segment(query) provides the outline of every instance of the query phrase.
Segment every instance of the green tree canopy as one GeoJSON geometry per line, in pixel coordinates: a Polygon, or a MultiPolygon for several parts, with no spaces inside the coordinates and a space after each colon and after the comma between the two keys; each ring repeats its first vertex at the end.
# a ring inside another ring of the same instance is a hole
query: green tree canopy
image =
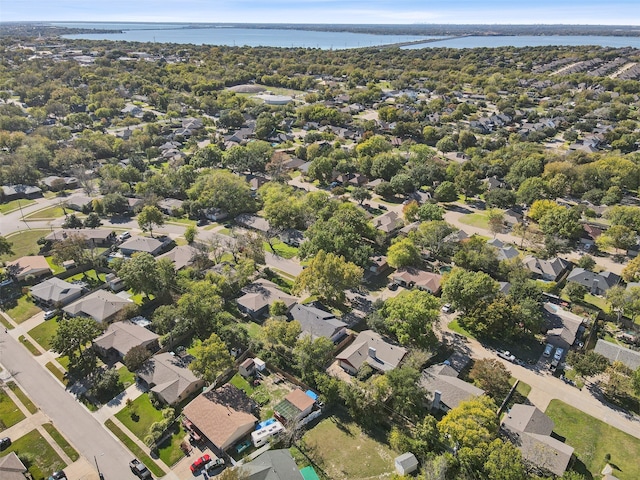
{"type": "Polygon", "coordinates": [[[155,206],[151,205],[147,205],[139,212],[137,221],[140,227],[144,232],[149,231],[153,238],[153,227],[160,226],[164,225],[164,214],[155,206]]]}
{"type": "Polygon", "coordinates": [[[426,348],[434,344],[434,336],[432,328],[439,315],[439,302],[432,294],[419,290],[412,290],[386,300],[380,311],[385,323],[385,330],[394,336],[402,345],[412,345],[422,348],[426,348]]]}
{"type": "Polygon", "coordinates": [[[387,254],[387,260],[390,266],[394,268],[400,268],[410,266],[415,266],[420,263],[420,252],[412,240],[408,237],[395,241],[389,248],[387,254]]]}
{"type": "Polygon", "coordinates": [[[213,332],[207,339],[193,349],[193,360],[188,367],[209,384],[215,386],[219,375],[229,368],[233,366],[234,362],[225,343],[213,332]]]}
{"type": "Polygon", "coordinates": [[[484,272],[473,272],[460,268],[456,267],[443,278],[442,297],[444,301],[451,303],[454,308],[465,313],[469,313],[480,305],[485,305],[493,300],[498,293],[499,287],[497,282],[484,272]]]}

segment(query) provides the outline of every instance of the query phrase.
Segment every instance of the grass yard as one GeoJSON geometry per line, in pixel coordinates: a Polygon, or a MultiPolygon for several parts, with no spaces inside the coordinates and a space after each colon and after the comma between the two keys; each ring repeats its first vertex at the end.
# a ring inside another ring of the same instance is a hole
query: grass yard
{"type": "Polygon", "coordinates": [[[20,388],[15,382],[11,381],[6,384],[12,391],[20,401],[27,409],[31,414],[37,413],[38,409],[33,403],[20,388]]]}
{"type": "Polygon", "coordinates": [[[386,442],[386,431],[380,431],[377,438],[371,437],[353,422],[334,415],[321,421],[318,425],[304,435],[301,444],[302,448],[315,464],[321,467],[326,473],[329,478],[337,480],[347,479],[352,480],[376,478],[384,478],[391,475],[394,469],[393,462],[398,453],[393,451],[386,442]]]}
{"type": "Polygon", "coordinates": [[[49,266],[52,270],[54,275],[65,271],[64,267],[61,266],[55,263],[52,256],[49,256],[45,258],[49,266]]]}
{"type": "Polygon", "coordinates": [[[51,342],[57,332],[58,328],[58,322],[55,318],[45,321],[39,325],[31,329],[28,333],[31,337],[34,340],[43,348],[46,350],[51,350],[51,342]]]}
{"type": "Polygon", "coordinates": [[[262,326],[254,322],[250,322],[242,324],[242,326],[247,332],[250,338],[255,339],[259,339],[262,335],[262,326]]]}
{"type": "Polygon", "coordinates": [[[165,475],[164,471],[124,432],[109,419],[105,422],[105,426],[123,443],[127,446],[127,447],[134,455],[137,458],[147,466],[154,476],[161,477],[165,475]]]}
{"type": "Polygon", "coordinates": [[[1,453],[0,456],[4,456],[13,451],[21,458],[27,467],[29,472],[34,480],[44,480],[48,478],[52,471],[60,470],[66,466],[64,462],[51,446],[37,430],[32,431],[21,437],[13,441],[12,445],[1,453]]]}
{"type": "Polygon", "coordinates": [[[0,431],[8,428],[16,424],[26,417],[15,403],[4,390],[0,390],[0,431]]]}
{"type": "Polygon", "coordinates": [[[254,393],[254,388],[250,385],[248,381],[238,373],[237,373],[231,378],[230,383],[241,390],[242,390],[249,396],[254,393]]]}
{"type": "Polygon", "coordinates": [[[479,228],[486,229],[484,230],[489,230],[488,215],[484,213],[472,213],[460,217],[459,221],[464,224],[479,228]]]}
{"type": "Polygon", "coordinates": [[[106,274],[102,273],[97,273],[95,269],[91,269],[84,272],[79,273],[68,278],[64,281],[71,283],[75,281],[84,281],[90,284],[91,287],[96,287],[104,283],[106,278],[106,274]]]}
{"type": "Polygon", "coordinates": [[[460,325],[457,320],[452,320],[447,326],[449,329],[466,337],[471,338],[475,338],[475,336],[460,325]]]}
{"type": "Polygon", "coordinates": [[[559,400],[552,400],[545,413],[555,422],[554,433],[565,438],[566,443],[574,447],[578,461],[575,469],[579,471],[583,465],[595,478],[599,478],[599,474],[605,465],[605,455],[610,453],[611,457],[609,463],[617,468],[612,473],[621,480],[634,480],[640,478],[640,462],[638,462],[638,452],[640,452],[640,440],[617,429],[559,400]]]}
{"type": "Polygon", "coordinates": [[[186,218],[179,218],[171,216],[170,216],[166,219],[165,223],[170,224],[182,225],[191,226],[195,226],[197,222],[198,221],[186,218]]]}
{"type": "Polygon", "coordinates": [[[118,369],[119,378],[123,385],[125,389],[135,383],[135,373],[129,371],[126,366],[122,366],[122,367],[118,369]]]}
{"type": "Polygon", "coordinates": [[[298,248],[288,245],[281,241],[276,239],[272,239],[273,251],[271,247],[267,241],[263,242],[263,246],[264,250],[268,252],[273,253],[283,258],[290,259],[298,255],[298,248]]]}
{"type": "Polygon", "coordinates": [[[604,313],[609,313],[610,310],[608,302],[602,297],[595,296],[589,293],[585,295],[584,300],[586,303],[590,304],[599,309],[604,313]]]}
{"type": "Polygon", "coordinates": [[[121,410],[116,414],[116,418],[121,422],[142,441],[145,437],[149,432],[152,424],[162,420],[162,415],[160,411],[155,409],[151,403],[148,394],[144,393],[132,402],[131,406],[127,406],[121,410]]]}
{"type": "Polygon", "coordinates": [[[0,315],[0,324],[7,329],[10,330],[14,328],[15,328],[12,323],[7,320],[3,315],[0,315]]]}
{"type": "Polygon", "coordinates": [[[29,350],[32,355],[36,356],[40,356],[41,354],[40,350],[29,340],[24,336],[19,336],[19,341],[29,350]]]}
{"type": "Polygon", "coordinates": [[[41,309],[33,303],[33,301],[28,297],[24,295],[18,299],[15,305],[11,308],[4,311],[17,323],[21,323],[27,320],[37,313],[41,311],[41,309]]]}
{"type": "Polygon", "coordinates": [[[172,466],[185,456],[183,451],[180,446],[186,435],[186,432],[180,422],[175,422],[169,430],[171,433],[171,437],[164,441],[157,449],[159,458],[169,467],[172,466]]]}
{"type": "Polygon", "coordinates": [[[19,200],[14,200],[1,204],[0,205],[0,214],[6,214],[12,212],[20,208],[24,208],[33,204],[36,203],[34,200],[27,200],[21,199],[19,200]]]}
{"type": "MultiPolygon", "coordinates": [[[[25,216],[25,219],[30,220],[48,220],[55,219],[65,216],[65,209],[59,206],[52,206],[47,208],[37,211],[25,216]]],[[[77,215],[77,212],[67,211],[68,214],[73,213],[77,215]]]]}
{"type": "Polygon", "coordinates": [[[45,366],[62,384],[66,386],[68,384],[68,380],[65,378],[65,374],[51,362],[48,362],[45,366]]]}
{"type": "Polygon", "coordinates": [[[2,261],[10,261],[15,260],[23,256],[32,255],[36,255],[40,252],[40,247],[37,243],[37,240],[51,232],[48,230],[38,229],[40,230],[27,230],[12,234],[6,236],[7,240],[12,243],[13,255],[3,255],[0,259],[2,261]]]}
{"type": "Polygon", "coordinates": [[[46,423],[42,425],[42,426],[71,460],[75,462],[79,458],[79,454],[59,432],[51,423],[46,423]]]}

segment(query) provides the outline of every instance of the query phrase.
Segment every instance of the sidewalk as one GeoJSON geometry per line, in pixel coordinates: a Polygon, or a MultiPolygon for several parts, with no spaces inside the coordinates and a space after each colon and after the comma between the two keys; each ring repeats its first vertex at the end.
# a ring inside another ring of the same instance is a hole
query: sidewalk
{"type": "Polygon", "coordinates": [[[100,423],[104,423],[107,419],[111,418],[115,422],[117,419],[112,418],[117,412],[124,408],[128,400],[134,400],[140,396],[144,392],[136,383],[127,388],[124,392],[115,397],[109,402],[96,411],[91,413],[100,423]]]}

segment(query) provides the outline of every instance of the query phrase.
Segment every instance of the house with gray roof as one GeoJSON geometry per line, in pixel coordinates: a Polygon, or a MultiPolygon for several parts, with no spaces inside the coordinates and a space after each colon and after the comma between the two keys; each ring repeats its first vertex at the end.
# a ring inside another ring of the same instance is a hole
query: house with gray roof
{"type": "Polygon", "coordinates": [[[165,253],[158,256],[158,259],[166,258],[172,262],[175,270],[178,271],[193,264],[196,257],[201,253],[198,249],[191,245],[180,245],[165,253]]]}
{"type": "Polygon", "coordinates": [[[512,245],[506,244],[498,239],[493,239],[486,242],[494,248],[498,261],[510,260],[519,256],[518,250],[512,245]]]}
{"type": "Polygon", "coordinates": [[[26,478],[27,469],[14,450],[7,455],[0,457],[0,477],[4,480],[25,480],[26,478]]]}
{"type": "Polygon", "coordinates": [[[619,361],[634,371],[640,368],[640,352],[600,339],[599,339],[596,344],[594,351],[604,356],[612,362],[619,361]]]}
{"type": "Polygon", "coordinates": [[[121,361],[132,348],[140,346],[147,348],[150,352],[158,349],[158,340],[159,336],[146,328],[128,321],[123,321],[110,324],[105,332],[93,341],[93,347],[101,356],[115,358],[121,361]]]}
{"type": "Polygon", "coordinates": [[[420,385],[426,394],[426,402],[430,410],[439,410],[445,413],[452,409],[457,407],[460,403],[484,394],[483,390],[459,378],[458,379],[459,372],[451,366],[446,364],[437,364],[423,370],[420,379],[420,385]]]}
{"type": "Polygon", "coordinates": [[[289,315],[292,319],[299,322],[302,330],[301,336],[310,335],[313,340],[319,337],[328,338],[335,343],[346,335],[346,328],[347,324],[336,318],[335,315],[320,308],[314,305],[305,305],[297,303],[290,310],[289,315]]]}
{"type": "Polygon", "coordinates": [[[562,442],[551,436],[555,423],[545,414],[534,406],[515,404],[503,418],[501,426],[501,433],[511,441],[521,452],[524,460],[544,470],[561,477],[569,465],[573,457],[574,448],[562,442]]]}
{"type": "Polygon", "coordinates": [[[608,271],[597,273],[586,270],[583,268],[576,268],[571,271],[567,277],[567,282],[574,282],[586,287],[589,292],[594,295],[604,295],[607,290],[612,287],[617,285],[620,281],[620,276],[612,272],[608,271]]]}
{"type": "Polygon", "coordinates": [[[81,316],[90,317],[99,322],[105,322],[112,318],[119,312],[128,306],[133,304],[131,300],[126,299],[105,290],[98,290],[90,294],[77,300],[63,308],[63,311],[72,317],[81,316]]]}
{"type": "Polygon", "coordinates": [[[238,306],[240,310],[255,319],[261,318],[268,313],[269,306],[276,300],[283,301],[288,309],[297,302],[298,298],[291,296],[279,289],[276,284],[265,279],[260,279],[243,288],[244,294],[236,300],[238,306]]]}
{"type": "Polygon", "coordinates": [[[550,260],[540,259],[533,256],[527,256],[523,261],[524,266],[532,273],[532,278],[550,281],[558,281],[564,274],[571,264],[571,263],[564,259],[557,257],[550,260]]]}
{"type": "Polygon", "coordinates": [[[57,305],[66,305],[83,295],[83,287],[78,285],[67,282],[56,277],[52,277],[30,288],[31,295],[36,302],[46,307],[53,307],[57,305]]]}
{"type": "Polygon", "coordinates": [[[271,229],[269,222],[265,219],[257,215],[245,214],[239,214],[235,219],[236,223],[241,226],[251,229],[263,232],[267,232],[271,229]]]}
{"type": "Polygon", "coordinates": [[[244,463],[239,467],[241,478],[248,480],[305,480],[290,452],[286,449],[278,449],[276,450],[268,450],[261,454],[252,461],[244,463]]]}
{"type": "Polygon", "coordinates": [[[584,318],[562,308],[555,304],[547,301],[543,306],[543,314],[546,324],[546,341],[554,346],[563,348],[566,352],[575,342],[580,328],[584,321],[584,318]]]}
{"type": "Polygon", "coordinates": [[[85,228],[80,229],[61,229],[53,231],[44,237],[45,239],[52,242],[63,241],[72,236],[83,238],[89,247],[98,247],[109,246],[115,241],[116,235],[113,230],[96,228],[97,229],[85,228]]]}
{"type": "Polygon", "coordinates": [[[205,384],[203,380],[196,377],[189,367],[189,358],[172,355],[169,351],[152,356],[137,372],[137,377],[140,382],[154,393],[168,405],[173,405],[182,401],[196,391],[200,390],[205,384]]]}
{"type": "Polygon", "coordinates": [[[398,367],[406,355],[408,350],[400,346],[392,344],[377,333],[371,330],[367,330],[359,333],[353,343],[336,356],[340,366],[347,372],[353,375],[357,373],[361,366],[366,363],[376,370],[383,372],[389,371],[398,367]]]}
{"type": "Polygon", "coordinates": [[[161,239],[153,237],[134,236],[120,244],[119,248],[123,255],[130,256],[135,253],[142,252],[148,253],[154,256],[158,255],[164,247],[168,245],[171,241],[168,237],[161,239]]]}
{"type": "Polygon", "coordinates": [[[17,185],[6,185],[1,187],[3,192],[3,197],[5,201],[10,201],[16,199],[20,199],[24,198],[29,199],[39,197],[42,195],[42,191],[40,187],[19,184],[17,185]]]}
{"type": "Polygon", "coordinates": [[[374,227],[379,230],[388,235],[393,233],[400,229],[404,226],[404,221],[398,213],[394,211],[389,211],[379,216],[374,219],[373,222],[374,227]]]}

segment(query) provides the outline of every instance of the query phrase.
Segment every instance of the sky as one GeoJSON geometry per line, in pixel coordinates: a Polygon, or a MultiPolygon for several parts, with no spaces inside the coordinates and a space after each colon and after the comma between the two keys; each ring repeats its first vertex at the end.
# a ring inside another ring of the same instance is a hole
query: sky
{"type": "Polygon", "coordinates": [[[168,0],[0,0],[0,21],[48,21],[183,22],[270,23],[385,24],[567,24],[640,25],[640,0],[394,0],[168,0]]]}

